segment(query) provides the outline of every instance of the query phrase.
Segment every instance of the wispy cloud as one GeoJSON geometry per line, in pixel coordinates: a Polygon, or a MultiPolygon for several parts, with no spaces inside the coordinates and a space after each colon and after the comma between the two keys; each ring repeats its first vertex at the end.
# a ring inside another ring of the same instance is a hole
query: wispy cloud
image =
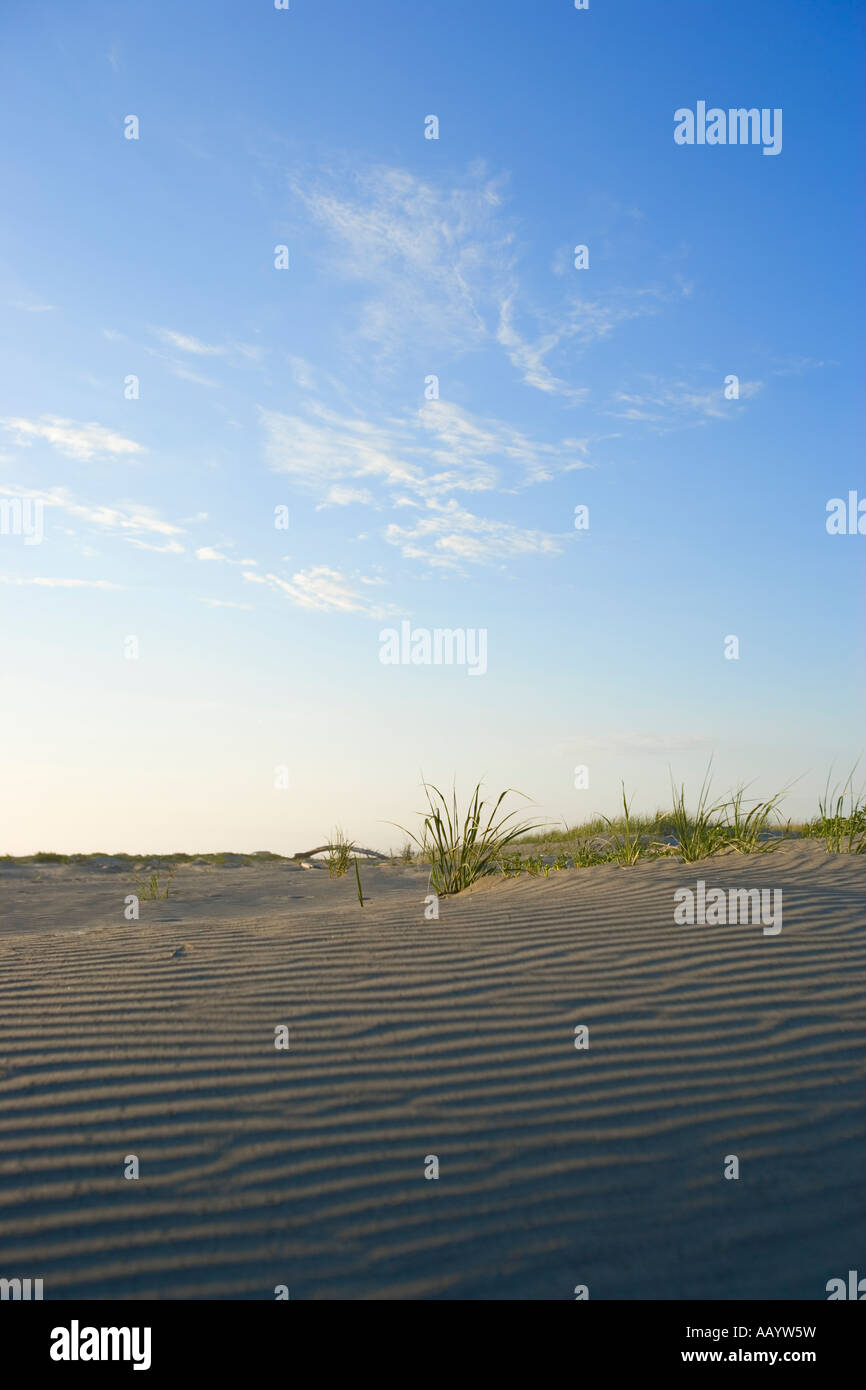
{"type": "Polygon", "coordinates": [[[316,386],[316,379],[312,368],[303,358],[296,356],[290,356],[289,361],[293,379],[296,385],[305,390],[314,390],[316,386]]]}
{"type": "Polygon", "coordinates": [[[551,372],[543,360],[560,344],[562,332],[551,332],[531,343],[524,340],[515,328],[513,320],[513,294],[501,302],[497,335],[499,343],[505,348],[512,363],[519,371],[525,383],[547,393],[566,396],[576,402],[585,398],[589,393],[587,388],[573,388],[551,372]]]}
{"type": "Polygon", "coordinates": [[[556,554],[562,551],[561,538],[538,530],[522,529],[508,522],[494,521],[479,517],[461,507],[453,500],[444,505],[429,502],[430,511],[409,528],[391,524],[386,529],[385,538],[389,543],[399,546],[404,557],[423,560],[434,566],[460,569],[464,563],[485,564],[526,555],[556,554]]]}
{"type": "Polygon", "coordinates": [[[183,533],[183,527],[162,519],[154,509],[140,504],[130,502],[114,505],[81,503],[74,500],[64,487],[44,490],[23,488],[10,485],[0,485],[0,495],[40,500],[46,508],[57,508],[68,515],[93,525],[112,530],[153,533],[169,536],[183,533]]]}
{"type": "Polygon", "coordinates": [[[135,537],[129,536],[123,538],[130,544],[140,549],[158,553],[175,554],[180,554],[185,553],[185,547],[176,542],[170,541],[163,545],[157,545],[143,541],[135,537]]]}
{"type": "Polygon", "coordinates": [[[214,389],[218,387],[219,383],[203,374],[192,369],[182,362],[170,359],[164,358],[168,363],[173,375],[179,378],[207,388],[214,389]]]}
{"type": "Polygon", "coordinates": [[[500,460],[504,473],[502,484],[510,490],[519,485],[547,481],[560,472],[584,466],[589,445],[587,440],[570,436],[554,444],[533,440],[509,422],[472,415],[452,402],[438,401],[428,403],[417,412],[417,422],[431,441],[421,453],[444,469],[428,477],[424,492],[467,488],[467,479],[472,481],[471,490],[484,490],[500,481],[496,471],[488,464],[491,458],[500,460]]]}
{"type": "MultiPolygon", "coordinates": [[[[254,559],[249,558],[235,559],[214,547],[206,546],[198,548],[195,552],[196,559],[206,562],[219,562],[234,565],[256,566],[258,562],[254,559]]],[[[229,542],[230,546],[234,543],[229,542]]]]}
{"type": "Polygon", "coordinates": [[[245,572],[243,577],[246,581],[262,584],[283,595],[299,607],[324,612],[360,613],[367,616],[381,618],[393,611],[390,606],[372,605],[361,595],[352,588],[348,580],[339,572],[322,565],[295,573],[289,581],[272,574],[259,575],[245,572]]]}
{"type": "Polygon", "coordinates": [[[387,354],[395,354],[407,337],[462,348],[485,338],[489,330],[487,321],[497,297],[497,289],[513,255],[513,234],[499,219],[504,179],[491,179],[478,170],[458,185],[445,188],[401,169],[380,167],[351,175],[350,192],[335,191],[335,179],[295,183],[294,192],[323,233],[333,254],[330,263],[334,273],[368,285],[359,325],[360,336],[387,354]]]}
{"type": "Polygon", "coordinates": [[[317,404],[312,407],[309,418],[260,409],[260,418],[266,434],[265,455],[273,471],[292,475],[300,483],[315,491],[329,489],[337,480],[349,478],[374,478],[391,484],[420,485],[423,481],[423,471],[408,459],[412,444],[411,435],[406,426],[395,422],[381,426],[373,425],[362,417],[342,416],[317,404]]]}
{"type": "Polygon", "coordinates": [[[459,181],[449,182],[418,178],[404,169],[379,167],[342,177],[336,172],[294,183],[295,196],[324,235],[330,274],[360,282],[366,288],[357,327],[359,338],[375,345],[381,358],[405,358],[406,351],[422,341],[429,350],[451,349],[455,353],[497,345],[503,349],[526,385],[575,404],[587,398],[589,388],[568,378],[565,349],[585,347],[610,336],[623,322],[657,312],[667,295],[657,288],[619,289],[602,298],[563,297],[559,289],[547,309],[530,302],[520,277],[522,251],[517,224],[507,211],[505,196],[506,176],[492,177],[478,164],[459,181]]]}
{"type": "Polygon", "coordinates": [[[181,351],[195,355],[204,356],[223,356],[227,350],[224,346],[207,344],[191,335],[181,333],[165,328],[154,328],[150,330],[160,339],[181,351]]]}
{"type": "Polygon", "coordinates": [[[23,578],[0,575],[0,582],[17,586],[33,586],[51,588],[60,588],[77,589],[86,588],[106,590],[117,590],[125,587],[106,580],[88,580],[76,578],[41,577],[23,578]]]}
{"type": "Polygon", "coordinates": [[[209,607],[214,608],[236,609],[238,610],[251,611],[252,605],[247,604],[240,602],[199,597],[197,601],[209,607]]]}
{"type": "Polygon", "coordinates": [[[146,452],[143,446],[95,422],[81,423],[68,419],[52,416],[42,416],[37,422],[19,417],[0,418],[0,426],[15,436],[16,444],[29,447],[35,440],[43,439],[65,455],[84,462],[98,456],[116,457],[142,454],[146,452]]]}
{"type": "Polygon", "coordinates": [[[347,506],[355,503],[362,504],[370,504],[373,500],[372,494],[366,489],[359,489],[343,486],[335,485],[330,488],[324,501],[318,504],[317,511],[332,506],[347,506]]]}
{"type": "Polygon", "coordinates": [[[575,299],[555,314],[534,314],[541,330],[533,340],[527,340],[518,330],[515,323],[517,291],[513,290],[501,301],[497,338],[526,384],[548,394],[563,396],[575,403],[585,400],[590,393],[587,387],[571,385],[553,373],[544,360],[569,343],[584,346],[608,338],[621,323],[656,312],[659,307],[651,300],[649,291],[635,291],[630,295],[620,292],[607,301],[575,299]]]}
{"type": "Polygon", "coordinates": [[[265,456],[274,471],[291,474],[302,487],[328,495],[348,479],[414,493],[423,500],[456,491],[489,491],[501,487],[510,490],[585,464],[589,442],[571,437],[554,444],[533,440],[507,422],[474,416],[452,402],[432,401],[414,412],[405,412],[376,424],[361,416],[344,415],[314,403],[306,417],[259,410],[266,437],[265,456]]]}
{"type": "Polygon", "coordinates": [[[755,397],[763,388],[764,383],[760,381],[739,381],[739,399],[726,399],[724,380],[721,376],[715,386],[697,386],[681,381],[665,383],[653,378],[649,385],[639,391],[615,393],[608,413],[622,419],[645,423],[663,432],[690,424],[700,424],[712,419],[733,418],[738,412],[738,403],[755,397]]]}
{"type": "Polygon", "coordinates": [[[837,366],[837,362],[800,356],[780,361],[778,365],[772,369],[772,376],[797,376],[829,366],[837,366]]]}
{"type": "MultiPolygon", "coordinates": [[[[222,344],[209,344],[191,335],[164,328],[151,328],[151,333],[176,351],[197,358],[219,359],[232,369],[251,363],[258,363],[263,355],[263,349],[258,346],[236,341],[222,344]]],[[[166,364],[173,375],[183,380],[212,389],[217,388],[220,383],[192,366],[182,358],[148,347],[146,351],[166,364]]]]}

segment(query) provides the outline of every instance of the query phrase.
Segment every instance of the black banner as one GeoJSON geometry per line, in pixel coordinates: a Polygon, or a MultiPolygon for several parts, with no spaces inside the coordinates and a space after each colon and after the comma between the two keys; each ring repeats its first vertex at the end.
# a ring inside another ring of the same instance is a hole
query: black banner
{"type": "MultiPolygon", "coordinates": [[[[287,1300],[283,1308],[250,1301],[231,1303],[179,1302],[5,1303],[0,1314],[5,1362],[14,1359],[25,1373],[38,1371],[60,1380],[110,1369],[115,1376],[145,1372],[156,1384],[179,1373],[278,1374],[300,1367],[299,1354],[325,1351],[331,1370],[342,1346],[358,1372],[372,1355],[378,1364],[384,1357],[382,1345],[371,1351],[369,1309],[346,1303],[330,1306],[287,1300]]],[[[543,1314],[537,1304],[528,1322],[532,1331],[543,1316],[546,1362],[561,1337],[560,1353],[613,1374],[623,1370],[665,1375],[674,1368],[711,1365],[806,1366],[820,1373],[823,1381],[856,1363],[865,1332],[861,1312],[824,1302],[729,1303],[583,1302],[568,1315],[543,1314]]],[[[496,1316],[491,1306],[475,1304],[443,1325],[438,1314],[423,1314],[421,1324],[403,1322],[405,1312],[375,1326],[390,1336],[411,1329],[415,1335],[471,1333],[488,1368],[497,1361],[498,1341],[491,1341],[485,1323],[496,1316]]],[[[509,1327],[501,1333],[502,1354],[512,1358],[515,1332],[525,1315],[509,1304],[509,1327]]],[[[425,1340],[423,1361],[426,1379],[437,1355],[425,1340]]],[[[442,1368],[453,1367],[454,1349],[448,1342],[442,1350],[442,1368]]],[[[412,1374],[413,1366],[404,1362],[402,1374],[412,1374]]]]}

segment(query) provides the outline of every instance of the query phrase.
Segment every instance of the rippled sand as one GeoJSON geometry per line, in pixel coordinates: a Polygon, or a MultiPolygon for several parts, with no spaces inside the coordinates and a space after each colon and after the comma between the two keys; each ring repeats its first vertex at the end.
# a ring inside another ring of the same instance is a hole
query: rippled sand
{"type": "Polygon", "coordinates": [[[818,845],[793,843],[766,857],[599,867],[532,879],[485,882],[424,920],[425,874],[414,870],[362,867],[367,906],[358,906],[353,877],[331,882],[321,869],[180,869],[169,902],[143,903],[140,922],[123,921],[124,875],[65,867],[0,875],[0,1276],[44,1278],[46,1298],[269,1298],[284,1284],[294,1298],[572,1299],[579,1283],[596,1299],[825,1299],[825,1281],[860,1265],[866,1250],[866,857],[828,857],[818,845]],[[709,886],[782,888],[784,930],[766,938],[758,926],[674,926],[672,892],[703,878],[709,886]],[[274,1027],[289,1026],[290,1050],[274,1050],[274,1027]],[[138,1155],[141,1178],[123,1179],[124,1157],[138,1155]],[[574,1027],[589,1025],[590,1049],[574,1049],[574,1027]],[[739,1156],[740,1180],[723,1179],[725,1157],[739,1156]],[[439,1180],[424,1179],[425,1156],[439,1156],[439,1180]]]}

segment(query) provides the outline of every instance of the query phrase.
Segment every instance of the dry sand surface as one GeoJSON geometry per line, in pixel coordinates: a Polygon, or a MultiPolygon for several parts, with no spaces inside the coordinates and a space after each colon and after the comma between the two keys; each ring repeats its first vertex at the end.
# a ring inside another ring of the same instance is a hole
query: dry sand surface
{"type": "Polygon", "coordinates": [[[353,879],[286,867],[180,868],[168,902],[143,902],[138,923],[122,919],[128,875],[68,867],[0,870],[0,1276],[44,1278],[45,1298],[271,1298],[282,1283],[295,1298],[571,1299],[581,1283],[594,1299],[824,1299],[826,1280],[866,1266],[866,856],[829,856],[815,843],[789,843],[770,856],[588,868],[537,879],[494,880],[443,904],[439,921],[424,920],[425,873],[410,869],[362,867],[368,905],[359,907],[353,879]],[[673,891],[704,879],[709,886],[782,888],[783,931],[764,937],[759,925],[674,926],[673,891]],[[123,1179],[124,1156],[138,1155],[141,1178],[123,1179]],[[739,1156],[740,1180],[724,1180],[725,1155],[739,1156]],[[274,1050],[274,1028],[289,1025],[290,1050],[274,1050]],[[574,1027],[589,1025],[590,1050],[574,1049],[574,1027]],[[438,1155],[440,1179],[424,1179],[425,1156],[438,1155]]]}

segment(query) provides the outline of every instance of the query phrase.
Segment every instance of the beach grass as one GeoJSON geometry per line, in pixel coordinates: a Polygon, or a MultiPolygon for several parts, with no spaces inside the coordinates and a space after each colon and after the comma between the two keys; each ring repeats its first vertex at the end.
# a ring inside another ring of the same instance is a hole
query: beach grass
{"type": "Polygon", "coordinates": [[[823,797],[819,799],[819,814],[807,829],[811,837],[823,840],[828,853],[866,853],[866,793],[853,791],[857,763],[844,783],[830,787],[831,768],[823,797]]]}
{"type": "Polygon", "coordinates": [[[168,899],[170,892],[171,882],[175,872],[175,868],[165,870],[165,881],[160,881],[160,870],[154,870],[147,879],[137,881],[138,897],[143,900],[149,900],[168,899]]]}
{"type": "Polygon", "coordinates": [[[687,810],[684,784],[678,790],[672,781],[673,804],[671,815],[678,851],[684,862],[693,862],[711,857],[727,846],[729,842],[726,826],[721,818],[726,802],[712,802],[710,798],[711,768],[709,764],[701,786],[695,810],[692,814],[687,810]]]}
{"type": "MultiPolygon", "coordinates": [[[[834,816],[796,824],[782,819],[779,807],[791,784],[778,793],[750,805],[743,783],[725,798],[711,798],[711,765],[705,775],[693,810],[689,807],[684,786],[672,785],[672,803],[670,809],[658,809],[654,814],[636,814],[621,782],[622,813],[612,816],[600,814],[570,826],[550,826],[520,839],[521,846],[536,845],[550,850],[567,844],[575,867],[589,866],[603,862],[634,863],[661,855],[679,854],[687,863],[735,850],[743,854],[768,853],[792,836],[820,835],[823,823],[831,830],[835,822],[834,816]]],[[[866,822],[866,799],[862,798],[853,805],[854,823],[858,813],[866,822]]]]}
{"type": "Polygon", "coordinates": [[[330,878],[342,877],[347,873],[355,843],[347,839],[341,829],[337,827],[329,844],[326,862],[330,878]]]}
{"type": "MultiPolygon", "coordinates": [[[[693,808],[689,806],[684,786],[671,781],[672,805],[649,814],[636,813],[621,781],[621,811],[611,816],[601,813],[577,823],[514,822],[518,812],[499,813],[508,795],[524,795],[509,788],[494,801],[481,797],[482,784],[477,782],[464,813],[453,790],[450,800],[434,784],[423,783],[428,803],[418,835],[398,825],[406,838],[400,851],[390,853],[390,865],[429,869],[432,889],[442,895],[458,893],[488,873],[548,877],[551,872],[615,863],[627,866],[662,856],[677,856],[690,864],[725,852],[767,854],[792,837],[822,840],[829,854],[866,854],[866,789],[854,790],[855,766],[845,781],[832,784],[832,768],[815,817],[801,823],[783,819],[780,807],[792,783],[766,799],[748,799],[744,783],[722,799],[712,798],[710,761],[693,808]]],[[[128,870],[135,876],[141,898],[168,897],[173,874],[181,867],[218,868],[291,864],[298,858],[264,850],[250,853],[214,852],[137,855],[121,852],[63,853],[44,851],[22,856],[0,855],[0,864],[128,870]]],[[[328,844],[326,862],[330,878],[343,877],[360,853],[387,861],[388,856],[357,848],[337,826],[328,844]]]]}
{"type": "Polygon", "coordinates": [[[725,828],[728,834],[728,845],[741,853],[769,853],[790,837],[791,826],[789,821],[782,824],[779,804],[783,800],[788,788],[763,801],[757,801],[750,809],[746,810],[745,787],[740,785],[725,804],[725,828]]]}
{"type": "Polygon", "coordinates": [[[611,818],[603,817],[610,834],[609,857],[612,861],[625,865],[633,865],[648,853],[643,834],[637,822],[631,815],[631,805],[627,799],[624,780],[621,785],[623,811],[622,816],[617,818],[616,826],[611,818]]]}
{"type": "Polygon", "coordinates": [[[508,788],[492,803],[482,798],[480,781],[475,787],[464,815],[459,809],[456,790],[452,790],[451,802],[435,785],[423,782],[429,808],[420,812],[422,827],[419,835],[398,826],[418,847],[429,866],[431,886],[439,897],[461,892],[485,875],[499,868],[504,851],[521,836],[537,828],[537,823],[509,824],[519,812],[513,811],[500,816],[500,808],[507,795],[524,795],[508,788]]]}

